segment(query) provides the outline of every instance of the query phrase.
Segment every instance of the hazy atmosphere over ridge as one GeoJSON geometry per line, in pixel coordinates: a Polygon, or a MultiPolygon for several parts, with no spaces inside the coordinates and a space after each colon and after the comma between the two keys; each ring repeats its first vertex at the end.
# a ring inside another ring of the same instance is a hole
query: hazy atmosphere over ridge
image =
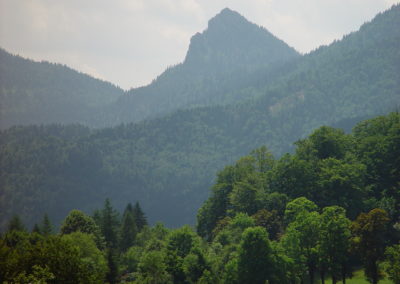
{"type": "Polygon", "coordinates": [[[315,0],[299,1],[252,0],[248,1],[209,1],[181,0],[177,1],[165,0],[160,1],[124,0],[112,1],[51,1],[47,0],[31,1],[0,0],[0,46],[11,52],[37,60],[45,60],[62,63],[93,76],[110,81],[126,89],[149,83],[167,67],[183,61],[191,36],[207,27],[207,21],[225,7],[235,10],[251,21],[266,28],[271,32],[304,54],[322,44],[327,44],[358,28],[361,24],[371,19],[375,14],[388,8],[399,0],[377,0],[319,1],[315,0]]]}

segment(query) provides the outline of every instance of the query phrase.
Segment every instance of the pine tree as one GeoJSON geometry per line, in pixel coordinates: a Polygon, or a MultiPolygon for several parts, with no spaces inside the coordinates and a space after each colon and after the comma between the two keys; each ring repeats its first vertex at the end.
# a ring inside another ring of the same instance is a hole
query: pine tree
{"type": "Polygon", "coordinates": [[[36,223],[35,223],[32,230],[32,233],[36,233],[41,234],[41,231],[39,225],[36,223]]]}
{"type": "Polygon", "coordinates": [[[115,257],[115,253],[114,249],[110,248],[108,248],[106,252],[108,268],[108,273],[107,271],[106,278],[107,282],[111,284],[116,283],[117,283],[118,272],[118,268],[115,257]]]}
{"type": "Polygon", "coordinates": [[[135,219],[132,212],[132,207],[130,203],[129,203],[123,214],[123,218],[120,235],[120,247],[122,251],[125,251],[134,244],[135,238],[136,238],[137,230],[135,219]]]}
{"type": "Polygon", "coordinates": [[[129,213],[133,214],[134,210],[134,209],[131,203],[129,202],[126,207],[123,215],[124,218],[126,214],[129,213]]]}
{"type": "Polygon", "coordinates": [[[8,231],[26,231],[26,229],[23,223],[18,215],[16,213],[11,219],[8,225],[8,231]]]}
{"type": "Polygon", "coordinates": [[[48,213],[45,213],[43,219],[41,229],[42,234],[46,236],[51,235],[53,232],[53,227],[51,223],[47,214],[48,213]]]}
{"type": "Polygon", "coordinates": [[[134,207],[133,210],[133,216],[135,220],[136,224],[136,226],[139,232],[146,226],[148,225],[146,217],[139,204],[139,202],[136,202],[134,207]]]}
{"type": "Polygon", "coordinates": [[[105,201],[104,207],[101,213],[101,230],[105,240],[107,247],[111,248],[116,248],[118,245],[118,232],[117,232],[119,225],[119,219],[118,212],[113,208],[109,199],[107,198],[105,201]]]}

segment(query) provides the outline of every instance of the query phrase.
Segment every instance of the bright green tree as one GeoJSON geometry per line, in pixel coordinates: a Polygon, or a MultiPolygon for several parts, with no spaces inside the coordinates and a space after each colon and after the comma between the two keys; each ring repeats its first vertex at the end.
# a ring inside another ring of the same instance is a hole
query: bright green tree
{"type": "Polygon", "coordinates": [[[400,284],[400,242],[399,244],[391,246],[386,248],[385,255],[385,270],[391,280],[396,284],[400,284]]]}
{"type": "Polygon", "coordinates": [[[191,252],[184,258],[183,263],[183,271],[185,272],[186,278],[189,283],[197,283],[198,281],[206,270],[209,271],[210,268],[208,264],[205,256],[200,247],[196,247],[191,250],[191,252]]]}
{"type": "Polygon", "coordinates": [[[348,161],[340,160],[333,158],[328,158],[319,162],[319,171],[317,185],[318,190],[314,197],[318,202],[321,207],[336,205],[346,208],[350,217],[355,218],[363,208],[363,204],[362,202],[366,196],[366,192],[364,183],[365,169],[364,165],[354,160],[348,161]]]}
{"type": "Polygon", "coordinates": [[[78,247],[79,256],[81,260],[83,265],[88,273],[90,278],[90,283],[100,283],[104,282],[105,276],[108,268],[106,260],[102,252],[97,248],[94,236],[92,234],[88,234],[79,231],[68,234],[62,236],[62,240],[69,242],[73,246],[78,247]]]}
{"type": "Polygon", "coordinates": [[[230,203],[232,206],[234,212],[241,212],[246,213],[250,215],[254,214],[261,206],[261,194],[260,189],[250,183],[246,181],[241,182],[234,183],[233,189],[230,195],[230,203]]]}
{"type": "Polygon", "coordinates": [[[320,214],[315,211],[319,208],[314,203],[305,198],[301,197],[294,200],[288,203],[285,212],[285,219],[289,224],[285,234],[283,237],[283,245],[289,257],[295,261],[296,271],[298,272],[297,277],[301,278],[308,272],[309,279],[311,284],[314,282],[314,276],[318,261],[318,252],[317,248],[319,237],[320,214]]]}
{"type": "Polygon", "coordinates": [[[104,239],[101,234],[100,228],[99,227],[92,218],[81,211],[75,209],[70,212],[63,222],[60,231],[62,235],[68,234],[76,232],[80,232],[84,233],[91,234],[95,237],[96,244],[100,249],[104,248],[104,239]]]}
{"type": "Polygon", "coordinates": [[[138,265],[138,271],[139,272],[135,273],[137,279],[135,283],[152,284],[167,284],[172,283],[171,275],[168,274],[166,265],[164,261],[164,254],[159,251],[151,251],[146,253],[142,256],[138,265]]]}
{"type": "MultiPolygon", "coordinates": [[[[332,282],[336,283],[339,278],[345,283],[346,277],[346,273],[347,261],[349,253],[351,232],[350,229],[351,221],[346,218],[345,211],[343,208],[336,206],[324,207],[320,218],[319,247],[319,255],[323,262],[323,267],[328,269],[332,278],[332,282]]],[[[323,277],[324,271],[321,272],[321,280],[324,281],[323,277]]]]}
{"type": "Polygon", "coordinates": [[[237,265],[238,269],[238,282],[244,284],[264,284],[268,280],[272,278],[272,269],[273,265],[271,259],[271,249],[267,233],[265,229],[261,227],[252,227],[254,228],[249,228],[244,231],[239,248],[238,261],[237,265]]]}
{"type": "Polygon", "coordinates": [[[309,212],[316,211],[319,207],[313,202],[304,197],[299,197],[287,203],[284,215],[285,221],[288,223],[295,221],[297,217],[301,214],[305,212],[309,212]]]}
{"type": "Polygon", "coordinates": [[[316,130],[306,139],[296,142],[297,148],[296,153],[300,158],[308,160],[318,159],[320,160],[330,158],[343,159],[347,151],[351,146],[351,140],[350,136],[346,135],[343,130],[330,127],[326,126],[322,126],[316,130]]]}

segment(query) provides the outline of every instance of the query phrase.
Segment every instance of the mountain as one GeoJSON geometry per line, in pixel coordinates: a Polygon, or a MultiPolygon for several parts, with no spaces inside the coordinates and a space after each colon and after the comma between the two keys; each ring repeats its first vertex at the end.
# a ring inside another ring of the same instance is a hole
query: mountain
{"type": "Polygon", "coordinates": [[[20,124],[79,123],[95,127],[113,126],[123,123],[136,122],[170,113],[178,109],[191,107],[233,103],[250,97],[245,93],[231,92],[253,84],[260,74],[272,74],[276,68],[300,56],[296,51],[264,29],[248,21],[238,13],[228,9],[225,9],[209,21],[207,30],[193,36],[184,62],[169,68],[147,86],[125,92],[109,83],[98,80],[77,72],[65,66],[43,62],[36,62],[9,54],[5,50],[0,50],[1,94],[2,104],[0,110],[1,128],[20,124]]]}
{"type": "Polygon", "coordinates": [[[395,5],[389,10],[379,15],[372,21],[363,25],[359,30],[330,45],[287,62],[274,70],[269,77],[262,79],[266,72],[257,73],[256,83],[241,89],[232,89],[232,94],[243,94],[246,98],[237,103],[198,107],[179,110],[162,117],[133,124],[124,124],[109,128],[93,130],[80,126],[45,126],[15,127],[0,132],[0,188],[1,226],[14,213],[19,212],[30,225],[40,219],[43,213],[47,212],[59,220],[72,208],[79,208],[88,212],[97,207],[109,196],[119,209],[129,201],[139,200],[151,221],[161,220],[171,227],[194,222],[196,210],[206,198],[216,171],[262,145],[266,145],[277,156],[291,150],[294,141],[306,136],[316,127],[323,125],[341,125],[349,129],[352,124],[364,118],[395,110],[400,104],[400,85],[399,78],[400,54],[398,50],[400,43],[400,5],[395,5]]]}
{"type": "Polygon", "coordinates": [[[0,48],[0,128],[4,129],[10,126],[15,125],[59,123],[72,123],[83,122],[85,117],[94,109],[109,104],[114,101],[123,94],[123,90],[109,83],[91,77],[73,70],[63,65],[46,62],[37,62],[11,54],[0,48]]]}
{"type": "Polygon", "coordinates": [[[262,69],[262,74],[272,73],[275,69],[300,56],[295,50],[263,28],[251,23],[238,13],[226,8],[208,22],[208,27],[204,32],[198,33],[191,38],[190,45],[187,53],[184,62],[169,68],[149,85],[144,87],[131,90],[121,97],[113,104],[103,109],[101,117],[97,114],[86,124],[94,126],[112,126],[121,123],[134,122],[163,115],[179,109],[192,107],[225,104],[230,104],[250,97],[248,93],[237,93],[232,91],[253,85],[262,69]]]}

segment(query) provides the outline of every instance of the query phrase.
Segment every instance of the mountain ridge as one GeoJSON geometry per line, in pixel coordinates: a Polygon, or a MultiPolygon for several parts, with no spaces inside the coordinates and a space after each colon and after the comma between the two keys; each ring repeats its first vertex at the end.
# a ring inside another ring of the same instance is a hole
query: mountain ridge
{"type": "Polygon", "coordinates": [[[0,48],[0,128],[6,128],[15,125],[21,124],[72,123],[83,122],[83,119],[90,110],[110,103],[123,93],[123,90],[111,83],[91,77],[91,76],[75,70],[65,65],[43,61],[37,61],[12,54],[0,48]]]}
{"type": "Polygon", "coordinates": [[[71,206],[89,211],[94,207],[99,207],[105,197],[111,197],[119,209],[128,200],[139,200],[152,221],[160,220],[170,226],[194,222],[194,213],[206,197],[216,171],[262,145],[266,145],[276,157],[292,149],[293,142],[309,134],[316,126],[341,124],[347,129],[359,119],[392,111],[400,102],[400,90],[398,72],[400,57],[398,50],[400,39],[398,30],[400,15],[399,5],[377,17],[361,29],[338,42],[280,67],[280,73],[271,82],[263,73],[258,76],[257,83],[231,92],[240,92],[249,99],[236,104],[208,106],[178,110],[161,117],[136,123],[123,124],[110,128],[83,131],[79,128],[72,131],[61,126],[17,127],[1,132],[0,149],[1,182],[0,207],[4,209],[2,220],[19,210],[33,222],[46,211],[64,216],[71,206]],[[48,203],[41,202],[41,196],[52,196],[48,203]],[[75,196],[86,197],[77,200],[75,196]]]}
{"type": "Polygon", "coordinates": [[[151,84],[140,88],[130,90],[113,105],[103,110],[101,115],[102,119],[94,122],[93,126],[112,126],[120,123],[135,122],[164,115],[182,108],[233,103],[247,98],[242,94],[232,97],[227,94],[240,86],[248,84],[253,74],[260,68],[273,69],[296,57],[300,56],[296,51],[264,29],[248,21],[238,13],[225,9],[210,20],[209,25],[202,33],[195,34],[192,38],[184,61],[168,69],[157,77],[151,84]]]}

